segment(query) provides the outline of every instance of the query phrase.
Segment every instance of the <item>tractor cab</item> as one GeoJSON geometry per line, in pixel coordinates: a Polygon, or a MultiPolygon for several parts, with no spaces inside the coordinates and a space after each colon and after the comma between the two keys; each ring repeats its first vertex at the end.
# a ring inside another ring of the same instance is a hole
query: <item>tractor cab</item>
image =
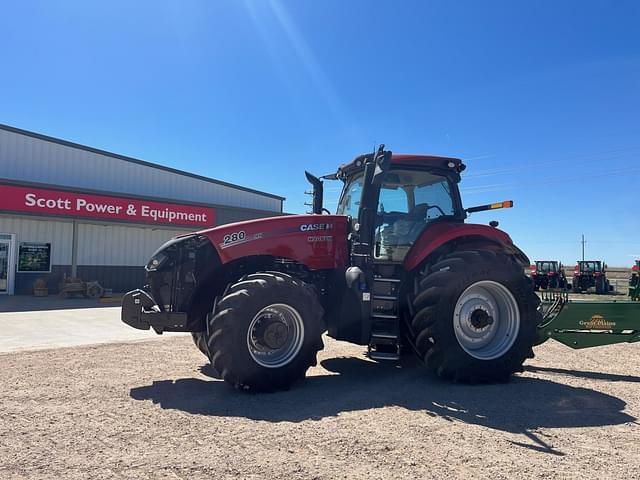
{"type": "Polygon", "coordinates": [[[362,200],[365,187],[365,158],[360,158],[339,170],[337,176],[344,181],[344,186],[337,210],[337,215],[347,215],[353,219],[352,228],[356,225],[363,206],[373,218],[373,259],[381,261],[402,262],[413,245],[427,226],[439,221],[463,222],[466,215],[462,208],[457,184],[460,180],[459,172],[465,167],[460,160],[436,157],[427,157],[393,156],[387,171],[380,173],[372,187],[370,205],[363,205],[362,200]]]}
{"type": "Polygon", "coordinates": [[[603,271],[602,266],[602,262],[598,261],[578,261],[576,267],[576,272],[582,275],[598,275],[603,271]]]}
{"type": "Polygon", "coordinates": [[[537,273],[550,275],[549,274],[553,275],[559,272],[560,266],[559,262],[555,261],[536,261],[535,269],[537,273]]]}

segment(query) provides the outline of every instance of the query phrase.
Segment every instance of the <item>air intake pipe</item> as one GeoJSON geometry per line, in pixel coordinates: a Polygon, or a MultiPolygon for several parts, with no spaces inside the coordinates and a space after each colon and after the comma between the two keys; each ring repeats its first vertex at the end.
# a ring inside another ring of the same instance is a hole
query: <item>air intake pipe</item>
{"type": "Polygon", "coordinates": [[[318,178],[309,172],[305,170],[305,175],[308,181],[312,184],[313,188],[312,197],[312,213],[317,214],[323,214],[323,182],[318,178]]]}

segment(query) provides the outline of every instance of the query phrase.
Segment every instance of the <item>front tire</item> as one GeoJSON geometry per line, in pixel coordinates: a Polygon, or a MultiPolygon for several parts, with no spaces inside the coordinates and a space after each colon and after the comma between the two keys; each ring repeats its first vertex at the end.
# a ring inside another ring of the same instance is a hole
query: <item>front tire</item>
{"type": "Polygon", "coordinates": [[[229,287],[217,304],[215,310],[209,319],[208,329],[205,333],[207,353],[214,368],[226,382],[238,389],[256,391],[270,391],[287,389],[297,381],[303,379],[308,368],[317,364],[316,359],[317,352],[323,348],[322,335],[324,329],[322,308],[314,291],[302,281],[281,272],[265,272],[247,275],[229,287]]]}
{"type": "Polygon", "coordinates": [[[206,332],[191,332],[192,338],[195,345],[201,353],[202,353],[208,358],[210,358],[210,354],[208,349],[206,332]]]}
{"type": "Polygon", "coordinates": [[[533,357],[532,347],[537,337],[537,326],[542,320],[537,308],[540,302],[518,264],[506,255],[490,251],[475,251],[471,252],[454,252],[433,266],[428,273],[420,275],[418,288],[413,303],[415,313],[409,330],[417,353],[439,377],[467,383],[506,381],[514,372],[521,371],[524,360],[533,357]]]}

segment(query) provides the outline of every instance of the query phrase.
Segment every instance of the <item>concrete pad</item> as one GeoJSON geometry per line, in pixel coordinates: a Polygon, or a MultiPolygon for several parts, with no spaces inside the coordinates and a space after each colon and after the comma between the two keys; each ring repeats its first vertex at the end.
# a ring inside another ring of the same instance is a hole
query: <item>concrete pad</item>
{"type": "MultiPolygon", "coordinates": [[[[160,336],[151,330],[137,330],[128,326],[121,322],[120,315],[121,307],[87,308],[60,310],[5,312],[0,313],[0,353],[105,343],[160,339],[168,335],[160,336]]],[[[172,336],[186,334],[171,334],[172,336]]]]}

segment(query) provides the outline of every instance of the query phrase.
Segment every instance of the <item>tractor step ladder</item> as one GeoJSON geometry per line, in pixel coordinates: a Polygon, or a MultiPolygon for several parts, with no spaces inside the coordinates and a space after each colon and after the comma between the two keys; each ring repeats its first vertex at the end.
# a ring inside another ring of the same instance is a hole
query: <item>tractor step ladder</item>
{"type": "Polygon", "coordinates": [[[401,280],[394,276],[396,265],[381,264],[377,266],[377,272],[374,278],[371,307],[371,331],[367,355],[371,358],[377,360],[399,360],[401,351],[401,339],[399,325],[399,297],[401,280]]]}

